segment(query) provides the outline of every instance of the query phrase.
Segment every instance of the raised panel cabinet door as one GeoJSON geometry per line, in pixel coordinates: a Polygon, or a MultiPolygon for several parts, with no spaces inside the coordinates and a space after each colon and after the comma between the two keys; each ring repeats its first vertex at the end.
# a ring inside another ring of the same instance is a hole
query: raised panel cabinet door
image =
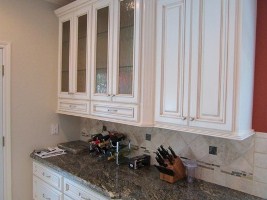
{"type": "Polygon", "coordinates": [[[185,65],[186,64],[185,55],[185,37],[187,29],[186,25],[186,21],[187,5],[185,5],[191,1],[179,0],[159,0],[157,3],[157,21],[156,58],[156,86],[155,121],[175,124],[186,125],[187,123],[187,108],[186,89],[187,73],[185,65]]]}
{"type": "Polygon", "coordinates": [[[114,55],[113,66],[114,67],[113,74],[113,78],[112,101],[118,102],[137,103],[138,87],[138,76],[140,60],[140,44],[141,36],[140,38],[141,30],[141,16],[142,0],[115,0],[114,9],[115,16],[114,19],[114,38],[113,51],[114,55]]]}
{"type": "Polygon", "coordinates": [[[105,0],[101,1],[97,1],[93,6],[92,31],[93,36],[92,37],[92,63],[91,68],[92,66],[91,83],[91,100],[98,100],[111,101],[112,91],[112,51],[113,53],[112,45],[113,39],[112,41],[113,35],[112,31],[113,25],[113,1],[109,0],[105,0]]]}
{"type": "Polygon", "coordinates": [[[234,26],[237,13],[236,1],[226,0],[193,0],[192,9],[192,21],[191,56],[191,93],[190,98],[191,102],[190,107],[190,120],[189,125],[191,126],[216,129],[230,131],[232,128],[233,99],[234,68],[235,69],[234,57],[235,39],[235,30],[234,26]]]}

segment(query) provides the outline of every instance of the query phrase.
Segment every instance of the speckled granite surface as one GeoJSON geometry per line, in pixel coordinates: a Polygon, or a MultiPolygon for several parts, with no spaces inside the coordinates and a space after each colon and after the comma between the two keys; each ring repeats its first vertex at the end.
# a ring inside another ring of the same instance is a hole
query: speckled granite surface
{"type": "Polygon", "coordinates": [[[31,157],[35,160],[55,170],[64,176],[98,192],[112,199],[135,200],[254,200],[261,199],[256,197],[240,192],[213,184],[198,180],[191,184],[186,183],[186,181],[182,180],[174,184],[170,184],[159,179],[159,172],[152,166],[148,168],[144,168],[137,170],[130,170],[127,165],[118,166],[112,161],[107,161],[103,159],[90,156],[89,154],[84,153],[79,155],[69,154],[43,159],[32,154],[31,157]]]}
{"type": "Polygon", "coordinates": [[[90,145],[89,144],[89,143],[79,140],[75,141],[74,141],[63,143],[58,144],[57,146],[62,149],[66,150],[66,151],[74,154],[78,154],[84,152],[89,152],[90,145]]]}

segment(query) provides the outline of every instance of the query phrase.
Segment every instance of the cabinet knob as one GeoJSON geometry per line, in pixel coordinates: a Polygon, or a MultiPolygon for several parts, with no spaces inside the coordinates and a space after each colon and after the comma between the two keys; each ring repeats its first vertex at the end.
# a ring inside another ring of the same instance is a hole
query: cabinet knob
{"type": "Polygon", "coordinates": [[[69,105],[69,107],[73,109],[76,108],[76,105],[69,105]]]}
{"type": "Polygon", "coordinates": [[[42,175],[47,178],[50,178],[51,176],[45,174],[45,172],[43,172],[42,175]]]}
{"type": "Polygon", "coordinates": [[[116,109],[108,109],[108,112],[118,112],[118,110],[116,109]]]}
{"type": "Polygon", "coordinates": [[[190,117],[189,119],[190,121],[194,121],[196,119],[194,117],[190,117]]]}
{"type": "Polygon", "coordinates": [[[107,97],[112,96],[109,94],[107,94],[107,97]]]}
{"type": "Polygon", "coordinates": [[[183,120],[183,121],[187,119],[187,118],[183,116],[181,119],[183,120]]]}
{"type": "Polygon", "coordinates": [[[117,95],[113,94],[112,97],[115,97],[117,95]]]}
{"type": "Polygon", "coordinates": [[[43,195],[42,195],[44,199],[49,200],[51,200],[51,198],[46,197],[46,196],[43,192],[43,195]]]}
{"type": "Polygon", "coordinates": [[[79,193],[80,198],[84,200],[92,200],[89,198],[83,197],[81,193],[79,193]]]}

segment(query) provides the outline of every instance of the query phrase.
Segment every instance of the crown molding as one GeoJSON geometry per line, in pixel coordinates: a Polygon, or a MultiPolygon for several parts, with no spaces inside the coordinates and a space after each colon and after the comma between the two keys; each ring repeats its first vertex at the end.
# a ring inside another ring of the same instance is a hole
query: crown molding
{"type": "Polygon", "coordinates": [[[44,0],[46,1],[57,5],[62,6],[66,5],[74,1],[75,0],[44,0]]]}

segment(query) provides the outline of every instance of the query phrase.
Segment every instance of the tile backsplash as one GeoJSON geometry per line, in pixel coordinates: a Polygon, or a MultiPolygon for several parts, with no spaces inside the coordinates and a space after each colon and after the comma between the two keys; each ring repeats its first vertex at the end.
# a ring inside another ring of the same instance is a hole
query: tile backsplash
{"type": "Polygon", "coordinates": [[[166,147],[171,146],[180,157],[197,160],[198,164],[198,167],[196,171],[196,177],[203,180],[244,192],[264,198],[267,198],[267,134],[259,133],[243,141],[237,141],[188,133],[180,132],[164,129],[156,128],[138,127],[90,119],[82,118],[82,132],[89,135],[101,132],[103,126],[106,126],[109,131],[116,131],[126,134],[131,143],[140,147],[140,151],[144,151],[151,154],[152,160],[152,164],[156,163],[154,153],[159,146],[162,145],[166,147]],[[209,154],[209,146],[213,146],[217,147],[217,155],[209,154]],[[146,134],[151,134],[151,141],[146,140],[146,134]]]}

